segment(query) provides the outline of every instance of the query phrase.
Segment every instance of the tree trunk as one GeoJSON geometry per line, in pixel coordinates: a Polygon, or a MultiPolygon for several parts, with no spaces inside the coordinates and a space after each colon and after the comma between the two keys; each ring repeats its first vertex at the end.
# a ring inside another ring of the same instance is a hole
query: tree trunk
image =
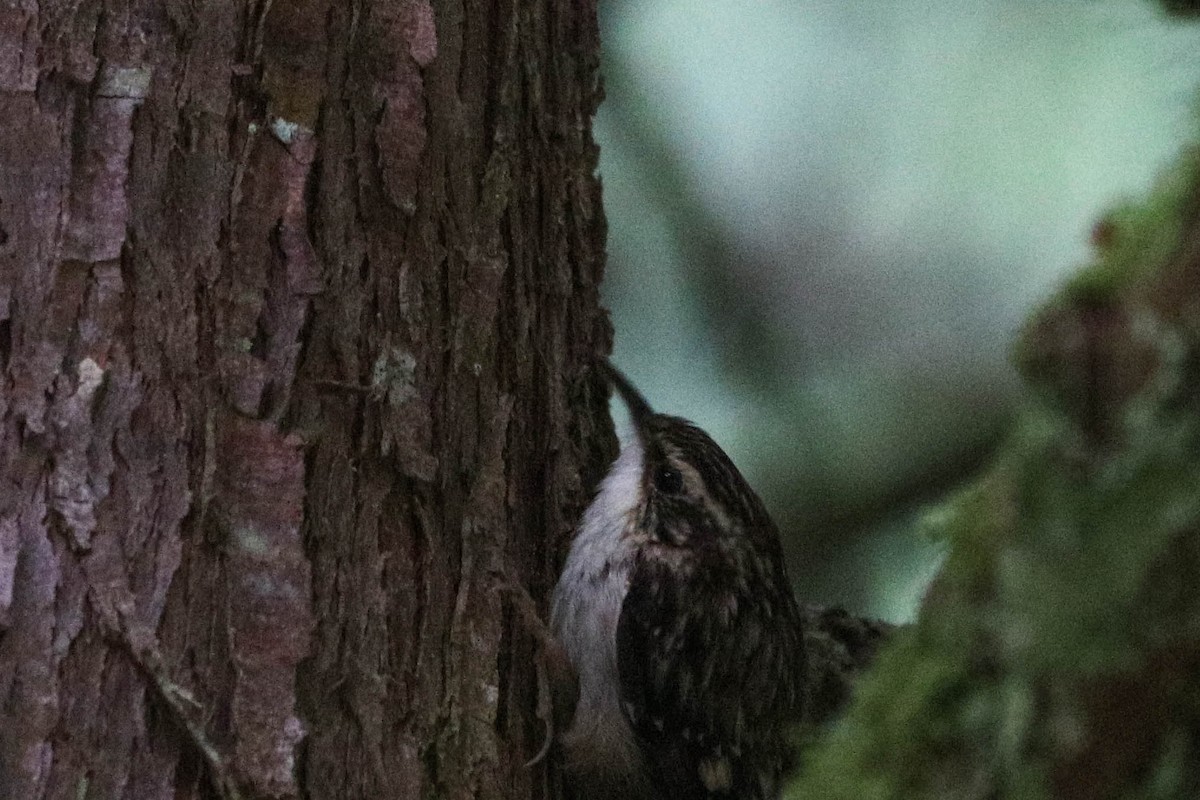
{"type": "Polygon", "coordinates": [[[544,739],[534,664],[540,632],[525,591],[541,613],[571,527],[614,447],[601,387],[588,365],[610,346],[610,327],[598,304],[604,232],[590,119],[598,99],[595,10],[590,3],[537,0],[488,3],[400,0],[187,3],[157,0],[21,1],[0,10],[0,764],[0,798],[383,797],[543,797],[554,793],[543,767],[523,768],[544,739]]]}

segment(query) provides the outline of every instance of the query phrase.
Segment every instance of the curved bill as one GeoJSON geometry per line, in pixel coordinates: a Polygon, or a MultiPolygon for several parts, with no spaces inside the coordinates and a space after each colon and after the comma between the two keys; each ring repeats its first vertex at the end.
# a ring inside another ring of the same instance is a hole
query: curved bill
{"type": "Polygon", "coordinates": [[[640,435],[647,421],[655,413],[647,401],[622,372],[617,369],[607,360],[601,360],[598,365],[601,372],[621,397],[629,412],[634,427],[640,435]]]}

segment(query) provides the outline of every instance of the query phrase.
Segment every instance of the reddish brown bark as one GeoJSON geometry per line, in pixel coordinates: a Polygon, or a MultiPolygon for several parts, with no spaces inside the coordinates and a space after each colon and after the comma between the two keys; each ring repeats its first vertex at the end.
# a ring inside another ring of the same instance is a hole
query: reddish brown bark
{"type": "Polygon", "coordinates": [[[603,225],[590,122],[597,100],[595,10],[589,2],[332,1],[189,3],[157,0],[25,1],[0,10],[0,798],[364,797],[541,797],[552,793],[544,769],[521,766],[541,745],[534,662],[538,632],[514,612],[510,593],[528,591],[543,611],[566,536],[613,446],[601,387],[588,368],[611,338],[596,292],[603,267],[603,225]]]}

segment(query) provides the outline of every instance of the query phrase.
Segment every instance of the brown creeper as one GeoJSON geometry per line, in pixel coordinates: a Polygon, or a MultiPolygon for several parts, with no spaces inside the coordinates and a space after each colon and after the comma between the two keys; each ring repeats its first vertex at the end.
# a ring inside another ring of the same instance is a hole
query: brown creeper
{"type": "Polygon", "coordinates": [[[777,797],[788,759],[788,729],[799,719],[803,706],[805,663],[801,616],[790,587],[777,532],[762,503],[721,448],[706,433],[686,420],[656,413],[620,373],[606,364],[607,377],[628,405],[634,430],[582,519],[553,597],[552,626],[579,675],[579,698],[574,717],[562,740],[567,778],[576,798],[664,799],[719,798],[754,800],[777,797]]]}

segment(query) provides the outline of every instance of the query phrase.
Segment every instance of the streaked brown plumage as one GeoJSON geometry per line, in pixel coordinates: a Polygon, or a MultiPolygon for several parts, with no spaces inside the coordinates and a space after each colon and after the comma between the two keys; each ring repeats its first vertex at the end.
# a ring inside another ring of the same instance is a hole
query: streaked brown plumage
{"type": "Polygon", "coordinates": [[[724,798],[744,800],[775,797],[788,760],[788,731],[802,713],[805,662],[801,618],[788,581],[777,532],[761,502],[722,449],[702,430],[683,419],[656,414],[619,372],[606,366],[608,377],[628,404],[637,436],[625,446],[582,521],[555,594],[552,625],[580,675],[580,704],[563,741],[567,772],[578,798],[724,798]]]}

